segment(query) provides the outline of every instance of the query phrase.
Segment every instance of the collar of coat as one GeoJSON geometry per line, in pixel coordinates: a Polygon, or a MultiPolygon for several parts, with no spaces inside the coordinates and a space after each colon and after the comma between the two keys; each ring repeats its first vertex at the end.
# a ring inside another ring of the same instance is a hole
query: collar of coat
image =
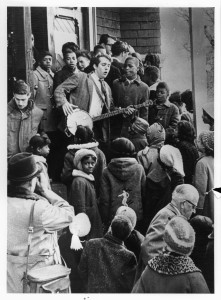
{"type": "Polygon", "coordinates": [[[88,179],[89,181],[93,181],[95,180],[93,175],[91,174],[87,174],[84,172],[80,170],[74,169],[72,173],[72,176],[75,177],[82,177],[88,179]]]}
{"type": "Polygon", "coordinates": [[[113,236],[111,232],[109,232],[105,234],[104,237],[106,239],[114,243],[124,246],[124,242],[121,240],[113,236]]]}
{"type": "Polygon", "coordinates": [[[134,83],[138,85],[140,85],[141,81],[140,77],[141,76],[137,75],[136,79],[132,80],[131,81],[127,79],[125,75],[124,75],[119,79],[117,80],[121,83],[125,83],[127,81],[131,82],[129,83],[134,83]]]}
{"type": "Polygon", "coordinates": [[[97,142],[89,142],[91,143],[79,144],[72,144],[67,146],[67,149],[70,150],[77,149],[75,150],[84,149],[88,149],[96,147],[98,147],[99,143],[97,142]]]}
{"type": "Polygon", "coordinates": [[[151,259],[148,263],[149,267],[155,271],[161,274],[170,275],[175,275],[188,273],[197,272],[195,271],[202,272],[197,268],[192,260],[189,256],[174,256],[171,254],[160,254],[151,259]]]}
{"type": "Polygon", "coordinates": [[[16,103],[14,98],[9,102],[8,106],[9,110],[10,113],[14,111],[15,110],[20,112],[28,116],[31,112],[34,107],[34,101],[30,99],[28,101],[28,105],[22,110],[19,109],[16,103]]]}
{"type": "Polygon", "coordinates": [[[171,105],[170,101],[167,99],[165,103],[161,104],[158,104],[156,100],[154,100],[153,104],[156,106],[160,106],[164,107],[162,106],[170,107],[171,105]]]}
{"type": "Polygon", "coordinates": [[[43,69],[39,66],[36,68],[36,70],[39,74],[40,72],[40,74],[44,79],[48,79],[47,78],[49,74],[52,78],[54,77],[54,73],[50,70],[50,72],[49,73],[43,69]]]}

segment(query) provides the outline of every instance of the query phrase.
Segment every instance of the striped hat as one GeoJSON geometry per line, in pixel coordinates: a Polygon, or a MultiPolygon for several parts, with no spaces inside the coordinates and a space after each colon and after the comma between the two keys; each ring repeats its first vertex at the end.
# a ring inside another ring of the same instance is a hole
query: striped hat
{"type": "Polygon", "coordinates": [[[203,145],[206,150],[209,151],[213,152],[214,150],[214,131],[202,131],[199,136],[199,139],[203,145]]]}
{"type": "Polygon", "coordinates": [[[189,256],[191,253],[194,247],[195,241],[195,233],[192,227],[188,222],[183,216],[177,216],[173,218],[166,224],[164,235],[164,240],[166,244],[169,251],[174,252],[181,255],[185,255],[189,256]]]}

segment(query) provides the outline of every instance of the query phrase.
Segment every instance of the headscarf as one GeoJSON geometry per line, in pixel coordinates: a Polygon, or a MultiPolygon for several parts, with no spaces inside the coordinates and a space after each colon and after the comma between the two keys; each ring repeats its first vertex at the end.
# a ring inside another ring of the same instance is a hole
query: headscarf
{"type": "Polygon", "coordinates": [[[159,148],[164,144],[165,138],[165,130],[162,125],[158,123],[153,123],[147,130],[147,139],[150,147],[154,146],[158,148],[159,148]]]}

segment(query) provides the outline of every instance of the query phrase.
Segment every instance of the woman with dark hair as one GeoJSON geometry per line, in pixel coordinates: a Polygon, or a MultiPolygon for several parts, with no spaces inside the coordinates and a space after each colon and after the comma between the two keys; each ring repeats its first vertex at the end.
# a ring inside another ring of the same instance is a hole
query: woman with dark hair
{"type": "Polygon", "coordinates": [[[79,70],[83,72],[85,68],[89,66],[91,58],[91,55],[89,51],[85,50],[81,50],[76,53],[77,57],[77,66],[79,70]]]}
{"type": "Polygon", "coordinates": [[[198,191],[200,196],[197,208],[197,212],[202,215],[206,216],[210,218],[214,221],[214,199],[212,190],[214,186],[214,131],[204,131],[199,134],[197,145],[198,149],[202,154],[202,155],[196,164],[194,179],[194,184],[198,191]]]}
{"type": "Polygon", "coordinates": [[[108,229],[111,221],[115,215],[118,208],[123,205],[126,205],[132,208],[136,213],[138,222],[137,223],[136,229],[143,233],[143,204],[146,178],[145,177],[145,173],[143,167],[139,164],[135,158],[136,153],[135,148],[132,142],[126,138],[116,138],[111,145],[111,154],[112,158],[106,169],[104,169],[100,186],[100,199],[99,204],[101,216],[106,229],[108,229]]]}
{"type": "Polygon", "coordinates": [[[179,122],[178,121],[177,131],[177,135],[178,141],[176,145],[176,146],[180,151],[182,156],[184,169],[185,176],[184,179],[184,183],[192,184],[193,180],[193,176],[197,159],[199,158],[199,155],[196,147],[194,141],[195,137],[195,130],[193,126],[190,122],[183,120],[179,122]]]}

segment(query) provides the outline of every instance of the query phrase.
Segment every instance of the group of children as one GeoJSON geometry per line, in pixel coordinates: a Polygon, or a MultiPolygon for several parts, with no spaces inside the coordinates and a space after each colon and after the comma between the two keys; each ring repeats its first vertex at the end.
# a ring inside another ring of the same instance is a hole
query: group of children
{"type": "Polygon", "coordinates": [[[147,66],[144,70],[142,81],[138,75],[138,65],[134,59],[126,61],[124,78],[114,80],[112,88],[116,107],[129,107],[134,104],[146,102],[149,98],[149,89],[152,102],[148,110],[144,106],[137,117],[134,109],[123,115],[121,121],[127,120],[127,129],[125,134],[118,130],[119,137],[115,137],[108,143],[107,152],[101,150],[93,131],[87,126],[78,125],[74,136],[68,139],[57,127],[62,112],[61,108],[55,109],[56,102],[53,98],[53,91],[65,80],[87,68],[90,58],[86,52],[78,52],[75,43],[66,43],[62,49],[65,66],[54,75],[51,71],[52,57],[50,53],[45,52],[39,56],[39,65],[34,72],[34,100],[31,99],[30,87],[21,79],[15,83],[13,99],[8,103],[8,156],[25,151],[33,153],[37,164],[41,164],[42,170],[47,179],[48,187],[51,188],[51,180],[63,182],[67,188],[67,200],[74,208],[75,214],[86,213],[89,218],[91,225],[90,233],[81,240],[86,242],[83,250],[77,251],[70,249],[70,233],[68,228],[60,235],[59,242],[62,255],[72,270],[71,277],[72,292],[131,292],[141,245],[148,227],[155,214],[169,203],[176,186],[185,183],[194,185],[200,193],[200,200],[197,209],[197,214],[206,216],[214,222],[214,210],[212,189],[213,185],[214,142],[213,115],[206,107],[203,111],[205,123],[210,124],[210,130],[200,133],[197,143],[191,114],[193,110],[184,112],[178,108],[185,101],[188,110],[188,100],[169,101],[169,89],[167,83],[159,81],[159,69],[155,66],[147,66]]]}

